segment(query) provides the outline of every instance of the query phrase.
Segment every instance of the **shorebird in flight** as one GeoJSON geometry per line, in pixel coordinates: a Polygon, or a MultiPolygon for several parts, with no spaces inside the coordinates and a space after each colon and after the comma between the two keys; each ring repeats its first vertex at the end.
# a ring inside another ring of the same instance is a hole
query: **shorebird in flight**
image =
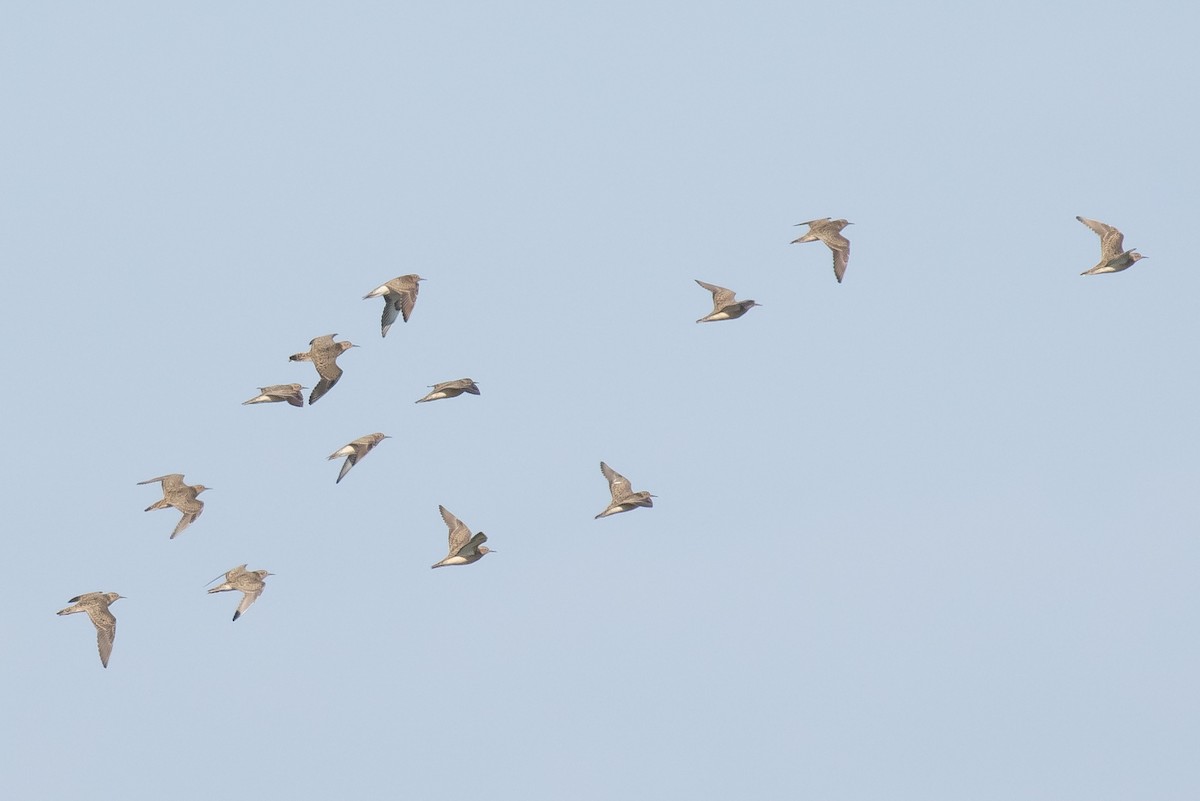
{"type": "Polygon", "coordinates": [[[288,358],[293,361],[312,361],[320,379],[309,398],[309,405],[313,404],[327,393],[341,378],[343,371],[337,364],[337,357],[350,348],[358,346],[346,341],[334,342],[337,333],[318,337],[310,341],[310,351],[294,354],[288,358]]]}
{"type": "Polygon", "coordinates": [[[204,502],[199,500],[197,496],[210,488],[202,484],[186,485],[183,481],[183,474],[170,474],[139,482],[138,485],[145,485],[161,481],[164,497],[144,510],[148,511],[173,507],[182,512],[182,517],[169,538],[173,539],[199,517],[203,511],[204,502]]]}
{"type": "Polygon", "coordinates": [[[633,492],[631,482],[626,478],[615,471],[602,461],[600,467],[602,473],[609,483],[612,501],[595,519],[629,511],[639,507],[653,507],[652,498],[657,497],[646,491],[633,492]]]}
{"type": "Polygon", "coordinates": [[[419,281],[426,280],[415,274],[410,274],[395,278],[381,285],[364,296],[363,300],[380,296],[384,297],[384,308],[381,322],[382,336],[386,337],[389,330],[396,320],[398,315],[402,315],[404,322],[408,322],[416,301],[419,290],[419,281]]]}
{"type": "Polygon", "coordinates": [[[492,550],[482,544],[487,541],[487,537],[482,531],[473,535],[469,528],[443,506],[439,506],[439,510],[449,530],[449,551],[446,557],[431,567],[433,568],[469,564],[477,561],[492,550]]]}
{"type": "Polygon", "coordinates": [[[1123,271],[1141,259],[1148,258],[1132,249],[1123,249],[1123,233],[1113,226],[1077,215],[1077,220],[1085,225],[1099,236],[1101,241],[1101,259],[1095,266],[1085,271],[1080,275],[1093,275],[1123,271]]]}
{"type": "Polygon", "coordinates": [[[97,643],[102,666],[106,668],[110,657],[115,637],[116,619],[109,609],[110,604],[125,597],[115,593],[91,592],[71,598],[69,602],[74,605],[58,611],[57,615],[67,615],[86,611],[97,632],[97,643]]]}
{"type": "Polygon", "coordinates": [[[841,284],[847,267],[850,253],[850,243],[841,233],[845,226],[853,224],[844,219],[833,220],[827,217],[800,223],[796,225],[808,225],[809,229],[805,234],[791,242],[792,244],[816,241],[821,241],[833,252],[833,266],[836,279],[841,284]]]}
{"type": "Polygon", "coordinates": [[[260,394],[246,401],[241,405],[246,405],[266,403],[286,402],[295,407],[301,407],[305,404],[302,392],[306,388],[297,383],[276,385],[260,387],[260,394]]]}
{"type": "Polygon", "coordinates": [[[359,438],[347,444],[330,455],[327,459],[331,460],[345,456],[346,458],[335,484],[340,482],[355,464],[367,454],[384,439],[390,437],[382,433],[377,432],[359,438]]]}
{"type": "Polygon", "coordinates": [[[432,385],[432,392],[414,402],[419,403],[442,399],[456,397],[464,393],[479,395],[480,391],[475,381],[469,378],[454,380],[432,385]]]}
{"type": "MultiPolygon", "coordinates": [[[[228,571],[224,574],[225,582],[207,591],[210,594],[227,591],[242,591],[243,596],[231,620],[236,621],[259,597],[265,587],[265,578],[273,574],[265,570],[247,571],[245,563],[228,571]]],[[[211,581],[219,580],[219,576],[211,581]]]]}
{"type": "Polygon", "coordinates": [[[735,291],[694,279],[698,285],[711,292],[713,297],[713,311],[706,316],[696,320],[697,323],[726,320],[739,318],[753,307],[762,305],[753,300],[735,301],[735,291]]]}

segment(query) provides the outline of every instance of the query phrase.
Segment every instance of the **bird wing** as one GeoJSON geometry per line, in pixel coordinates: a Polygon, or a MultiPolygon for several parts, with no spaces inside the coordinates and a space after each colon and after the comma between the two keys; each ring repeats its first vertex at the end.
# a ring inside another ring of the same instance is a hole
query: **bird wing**
{"type": "Polygon", "coordinates": [[[396,304],[399,308],[402,314],[404,322],[408,322],[414,308],[419,289],[419,285],[414,282],[411,286],[402,290],[396,300],[396,304]]]}
{"type": "Polygon", "coordinates": [[[162,482],[164,494],[169,491],[178,489],[184,486],[183,481],[183,474],[170,474],[138,482],[138,485],[144,485],[158,482],[162,482]]]}
{"type": "Polygon", "coordinates": [[[710,291],[713,296],[714,310],[717,311],[734,302],[735,292],[726,288],[704,282],[694,278],[697,284],[710,291]]]}
{"type": "Polygon", "coordinates": [[[802,225],[809,225],[810,227],[817,224],[831,220],[830,216],[823,218],[819,218],[811,220],[798,223],[793,226],[794,227],[802,225]]]}
{"type": "Polygon", "coordinates": [[[106,606],[93,604],[85,608],[97,631],[97,644],[102,665],[106,667],[110,657],[115,637],[116,619],[106,606]]]}
{"type": "Polygon", "coordinates": [[[1118,230],[1110,226],[1110,231],[1101,238],[1101,258],[1107,261],[1117,257],[1123,252],[1123,234],[1118,230]]]}
{"type": "Polygon", "coordinates": [[[357,462],[361,454],[357,449],[348,454],[339,472],[339,475],[335,483],[339,483],[357,462]]]}
{"type": "Polygon", "coordinates": [[[456,555],[468,542],[472,536],[470,530],[466,525],[443,506],[438,505],[440,512],[449,530],[449,552],[451,556],[456,555]]]}
{"type": "Polygon", "coordinates": [[[613,502],[618,502],[632,493],[631,482],[625,477],[608,467],[606,463],[602,462],[600,464],[602,473],[608,481],[613,502]]]}
{"type": "Polygon", "coordinates": [[[1079,216],[1075,218],[1099,236],[1101,241],[1101,261],[1107,261],[1119,255],[1123,250],[1123,234],[1115,227],[1096,220],[1079,216]]]}
{"type": "Polygon", "coordinates": [[[459,548],[451,551],[451,556],[455,556],[468,557],[477,555],[479,546],[487,541],[487,536],[482,532],[478,532],[459,548]]]}
{"type": "Polygon", "coordinates": [[[331,389],[338,381],[343,373],[342,369],[333,361],[324,362],[314,361],[321,379],[311,393],[309,399],[309,404],[312,405],[331,389]]]}
{"type": "Polygon", "coordinates": [[[471,392],[478,395],[478,389],[474,384],[473,380],[469,378],[464,378],[436,384],[433,388],[434,392],[450,390],[458,390],[460,393],[464,391],[471,392]]]}
{"type": "Polygon", "coordinates": [[[397,319],[401,306],[401,298],[391,293],[384,295],[384,306],[381,321],[381,326],[382,336],[385,336],[397,319]]]}
{"type": "Polygon", "coordinates": [[[1102,222],[1076,215],[1076,219],[1087,227],[1103,239],[1105,235],[1114,229],[1110,226],[1102,222]]]}
{"type": "Polygon", "coordinates": [[[265,586],[261,584],[255,589],[242,589],[243,596],[234,614],[233,619],[235,621],[256,601],[261,594],[265,586]]]}
{"type": "Polygon", "coordinates": [[[841,284],[847,267],[850,253],[850,242],[838,232],[832,232],[822,239],[832,251],[834,272],[837,280],[841,284]]]}
{"type": "Polygon", "coordinates": [[[199,517],[200,511],[193,513],[185,512],[183,513],[179,522],[173,531],[170,539],[173,539],[177,536],[199,517]]]}

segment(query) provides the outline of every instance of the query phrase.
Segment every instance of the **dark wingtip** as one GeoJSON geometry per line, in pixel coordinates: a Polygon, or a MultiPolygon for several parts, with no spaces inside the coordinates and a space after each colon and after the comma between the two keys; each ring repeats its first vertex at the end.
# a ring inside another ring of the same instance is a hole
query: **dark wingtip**
{"type": "Polygon", "coordinates": [[[234,621],[238,620],[241,615],[241,612],[235,611],[235,612],[232,619],[234,621]]]}

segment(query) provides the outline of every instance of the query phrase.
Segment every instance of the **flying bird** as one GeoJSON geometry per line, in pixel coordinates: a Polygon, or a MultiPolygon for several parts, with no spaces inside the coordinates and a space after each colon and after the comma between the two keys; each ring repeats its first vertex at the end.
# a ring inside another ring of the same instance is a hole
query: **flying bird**
{"type": "Polygon", "coordinates": [[[712,293],[713,299],[713,312],[695,321],[699,323],[735,319],[740,317],[753,307],[762,305],[753,300],[735,301],[735,291],[695,279],[697,284],[712,293]]]}
{"type": "Polygon", "coordinates": [[[310,341],[310,351],[294,354],[288,358],[293,361],[312,361],[320,378],[320,380],[309,396],[309,405],[313,404],[327,393],[339,380],[344,372],[335,362],[341,354],[350,348],[358,346],[346,341],[334,342],[337,333],[318,337],[310,341]]]}
{"type": "MultiPolygon", "coordinates": [[[[265,587],[265,578],[274,574],[265,570],[247,571],[245,563],[228,571],[224,574],[225,582],[213,588],[208,590],[208,594],[229,591],[242,591],[243,596],[231,620],[236,621],[259,597],[265,587]]],[[[211,581],[216,581],[219,576],[211,581]]]]}
{"type": "Polygon", "coordinates": [[[359,438],[349,443],[331,454],[327,459],[332,460],[343,456],[347,457],[334,484],[340,482],[355,464],[367,454],[384,439],[390,437],[382,433],[377,432],[359,438]]]}
{"type": "Polygon", "coordinates": [[[474,563],[492,550],[482,544],[487,541],[487,537],[482,531],[473,535],[468,527],[444,507],[439,505],[440,512],[449,530],[449,549],[447,557],[430,567],[434,568],[474,563]]]}
{"type": "Polygon", "coordinates": [[[381,285],[363,297],[364,300],[380,296],[384,297],[384,307],[381,323],[382,336],[386,337],[389,330],[396,320],[398,315],[402,315],[404,322],[408,322],[416,301],[419,290],[419,281],[426,280],[414,273],[395,278],[381,285]]]}
{"type": "Polygon", "coordinates": [[[204,502],[199,500],[197,496],[210,488],[202,484],[186,485],[183,481],[183,474],[170,474],[138,482],[140,486],[161,481],[163,498],[145,509],[147,511],[174,507],[182,513],[181,519],[170,536],[172,540],[199,517],[203,511],[204,502]]]}
{"type": "Polygon", "coordinates": [[[97,632],[97,644],[102,667],[107,668],[115,637],[116,619],[109,609],[110,604],[125,597],[115,593],[91,592],[71,598],[69,602],[74,604],[57,612],[60,616],[83,612],[87,613],[97,632]]]}
{"type": "Polygon", "coordinates": [[[829,247],[832,252],[834,273],[837,280],[841,284],[847,267],[850,253],[850,243],[841,233],[845,226],[853,224],[844,219],[833,220],[827,217],[803,222],[796,225],[808,225],[810,230],[790,243],[794,244],[810,242],[819,240],[829,247]]]}
{"type": "Polygon", "coordinates": [[[1077,220],[1085,225],[1099,236],[1101,241],[1101,259],[1095,266],[1085,271],[1080,275],[1091,275],[1118,272],[1127,269],[1139,260],[1147,257],[1131,249],[1127,250],[1123,249],[1123,233],[1116,228],[1101,222],[1076,215],[1077,220]]]}
{"type": "Polygon", "coordinates": [[[657,497],[646,491],[633,492],[631,482],[626,478],[612,469],[602,461],[600,467],[602,473],[609,483],[612,501],[595,519],[629,511],[638,507],[653,507],[652,498],[657,497]]]}
{"type": "Polygon", "coordinates": [[[275,385],[260,388],[260,395],[245,401],[242,405],[266,403],[286,402],[296,407],[302,407],[304,403],[302,390],[307,389],[296,382],[291,384],[275,385]]]}
{"type": "Polygon", "coordinates": [[[464,393],[479,395],[480,391],[475,381],[469,378],[457,379],[432,385],[432,392],[414,402],[419,403],[442,399],[456,397],[464,393]]]}

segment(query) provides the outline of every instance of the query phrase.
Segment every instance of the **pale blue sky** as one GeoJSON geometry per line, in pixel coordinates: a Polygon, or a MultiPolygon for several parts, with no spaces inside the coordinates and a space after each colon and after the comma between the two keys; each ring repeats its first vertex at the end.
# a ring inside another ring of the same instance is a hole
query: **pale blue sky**
{"type": "Polygon", "coordinates": [[[227,793],[264,798],[565,799],[1195,799],[1200,791],[1196,398],[1196,82],[1198,11],[1177,3],[880,4],[722,3],[10,3],[0,16],[2,330],[15,347],[2,426],[9,457],[0,493],[10,574],[0,768],[6,798],[208,799],[227,793]],[[313,408],[238,405],[264,384],[315,381],[312,368],[286,359],[332,331],[363,346],[341,357],[346,377],[313,408]],[[135,482],[176,470],[211,487],[204,516],[173,542],[174,512],[142,513],[159,495],[135,482]],[[101,670],[86,618],[53,616],[73,594],[117,590],[118,633],[109,669],[101,670]],[[1117,225],[1149,259],[1118,275],[1081,278],[1100,250],[1077,213],[1117,225]],[[438,503],[487,534],[497,553],[472,566],[430,571],[447,544],[438,503]],[[851,264],[839,287],[822,244],[789,245],[800,219],[850,218],[851,264]],[[427,277],[412,319],[380,339],[377,284],[411,271],[427,277]],[[234,624],[235,595],[206,596],[206,580],[241,562],[275,572],[260,600],[234,624]],[[593,521],[608,499],[600,459],[659,496],[655,508],[593,521]],[[695,325],[712,304],[696,277],[763,303],[737,322],[695,325]],[[374,430],[392,434],[338,485],[334,449],[374,430]],[[469,375],[483,395],[414,406],[430,383],[469,375]]]}

